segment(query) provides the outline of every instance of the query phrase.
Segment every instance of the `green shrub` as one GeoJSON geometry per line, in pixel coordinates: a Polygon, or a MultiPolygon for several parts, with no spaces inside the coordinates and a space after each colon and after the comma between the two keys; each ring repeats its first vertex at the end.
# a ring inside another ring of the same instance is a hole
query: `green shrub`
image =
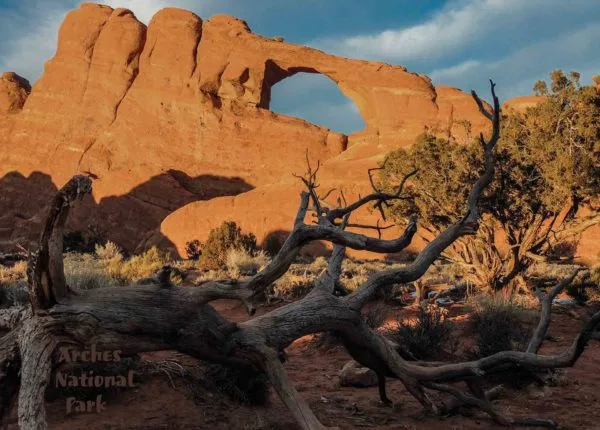
{"type": "Polygon", "coordinates": [[[118,281],[107,269],[107,267],[92,254],[69,253],[64,256],[64,266],[67,285],[75,289],[86,290],[114,286],[118,285],[118,281]]]}
{"type": "Polygon", "coordinates": [[[528,326],[530,313],[517,304],[511,299],[498,295],[490,297],[482,297],[474,304],[468,325],[475,335],[475,344],[471,353],[474,358],[485,357],[503,351],[522,351],[526,348],[531,332],[528,326]]]}
{"type": "Polygon", "coordinates": [[[163,266],[169,263],[171,259],[168,253],[160,251],[155,245],[142,254],[136,255],[130,258],[121,264],[120,262],[112,262],[109,266],[109,273],[117,277],[124,282],[136,282],[143,278],[151,277],[163,266]]]}
{"type": "Polygon", "coordinates": [[[451,339],[453,328],[452,324],[447,319],[447,310],[436,305],[426,305],[420,307],[417,317],[412,321],[407,322],[402,320],[399,321],[397,331],[391,335],[392,339],[403,346],[408,351],[417,359],[423,360],[432,358],[439,354],[451,339]]]}
{"type": "Polygon", "coordinates": [[[217,228],[211,231],[207,240],[203,246],[200,258],[200,263],[201,267],[211,270],[217,270],[226,266],[227,251],[232,248],[239,249],[244,249],[249,252],[253,253],[257,250],[256,239],[253,234],[243,234],[235,222],[227,221],[217,228]]]}
{"type": "Polygon", "coordinates": [[[201,249],[202,245],[200,241],[196,239],[191,241],[186,242],[185,247],[185,251],[188,259],[191,260],[199,260],[200,257],[202,253],[201,249]]]}

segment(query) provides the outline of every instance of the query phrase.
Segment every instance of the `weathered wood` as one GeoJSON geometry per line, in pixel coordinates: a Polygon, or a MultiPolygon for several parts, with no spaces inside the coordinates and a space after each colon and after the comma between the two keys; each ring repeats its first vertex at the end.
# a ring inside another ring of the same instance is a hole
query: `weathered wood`
{"type": "Polygon", "coordinates": [[[20,360],[18,344],[18,332],[14,330],[0,337],[0,425],[2,425],[3,421],[7,416],[11,407],[19,387],[19,379],[20,360]]]}
{"type": "Polygon", "coordinates": [[[58,340],[51,331],[50,327],[55,322],[45,317],[33,316],[24,320],[18,335],[18,344],[21,357],[21,384],[18,397],[18,417],[19,427],[23,429],[44,430],[48,428],[45,417],[45,389],[50,379],[53,362],[52,355],[58,345],[58,340]]]}
{"type": "Polygon", "coordinates": [[[50,308],[56,303],[66,299],[69,293],[65,278],[63,259],[63,231],[71,205],[77,200],[91,192],[91,179],[86,176],[74,176],[64,187],[59,190],[50,205],[49,211],[41,234],[39,246],[36,252],[32,253],[29,258],[28,279],[30,301],[34,310],[50,308]]]}
{"type": "Polygon", "coordinates": [[[542,296],[540,292],[541,311],[539,323],[535,330],[527,347],[526,351],[530,353],[537,353],[544,340],[551,322],[551,314],[553,301],[557,295],[573,282],[575,278],[582,269],[577,269],[569,276],[561,281],[553,288],[550,291],[547,295],[542,296]]]}

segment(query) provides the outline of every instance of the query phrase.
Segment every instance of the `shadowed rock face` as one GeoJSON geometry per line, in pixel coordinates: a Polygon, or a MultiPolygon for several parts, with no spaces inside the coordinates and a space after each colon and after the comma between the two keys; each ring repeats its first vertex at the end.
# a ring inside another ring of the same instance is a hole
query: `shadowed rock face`
{"type": "MultiPolygon", "coordinates": [[[[94,176],[94,194],[75,215],[71,228],[84,229],[93,221],[121,246],[132,252],[153,243],[169,243],[181,252],[187,239],[205,239],[210,229],[226,219],[235,220],[261,240],[274,230],[289,230],[297,206],[299,187],[290,174],[304,172],[306,151],[312,160],[321,160],[320,182],[323,189],[342,186],[349,200],[369,191],[366,169],[375,165],[392,148],[409,145],[426,127],[461,136],[460,120],[470,120],[475,134],[489,126],[468,94],[451,87],[433,87],[429,79],[398,66],[340,58],[306,47],[285,43],[253,34],[243,20],[221,15],[205,21],[188,11],[166,8],[156,14],[147,28],[128,10],[86,3],[69,13],[61,27],[56,55],[46,63],[44,74],[30,90],[28,82],[12,73],[0,77],[0,179],[1,207],[0,248],[8,249],[37,236],[36,222],[50,192],[63,185],[73,174],[86,173],[94,176]],[[366,124],[365,130],[346,136],[298,119],[272,113],[269,108],[272,86],[298,72],[320,73],[329,77],[357,106],[366,124]]],[[[370,223],[375,217],[363,211],[353,221],[370,223]]]]}
{"type": "MultiPolygon", "coordinates": [[[[173,248],[173,243],[167,238],[155,233],[167,215],[191,202],[206,199],[248,192],[252,187],[239,178],[226,178],[204,175],[197,177],[190,177],[182,172],[172,170],[151,178],[135,187],[126,194],[118,196],[108,196],[101,198],[87,196],[70,215],[67,227],[71,230],[81,231],[86,235],[93,234],[118,243],[124,248],[132,252],[138,252],[153,245],[158,245],[164,248],[173,248]]],[[[34,172],[26,178],[18,172],[10,172],[0,179],[0,229],[0,249],[9,249],[16,244],[31,249],[38,239],[47,210],[47,205],[58,190],[50,177],[46,173],[34,172]],[[33,196],[42,203],[40,206],[32,205],[29,196],[33,196]]]]}

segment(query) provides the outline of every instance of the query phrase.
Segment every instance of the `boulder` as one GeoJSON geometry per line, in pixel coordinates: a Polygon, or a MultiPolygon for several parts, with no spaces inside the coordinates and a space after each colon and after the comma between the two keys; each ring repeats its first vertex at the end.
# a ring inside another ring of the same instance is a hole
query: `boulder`
{"type": "Polygon", "coordinates": [[[358,363],[352,360],[345,364],[339,374],[340,386],[347,387],[360,387],[358,388],[378,386],[378,380],[374,371],[368,368],[362,366],[358,363]]]}

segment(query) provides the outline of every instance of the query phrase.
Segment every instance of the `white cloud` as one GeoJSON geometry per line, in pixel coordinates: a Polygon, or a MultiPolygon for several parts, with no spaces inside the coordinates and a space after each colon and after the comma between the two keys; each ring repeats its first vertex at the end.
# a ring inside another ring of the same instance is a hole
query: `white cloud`
{"type": "Polygon", "coordinates": [[[50,10],[44,10],[43,13],[39,12],[29,18],[29,22],[35,22],[35,26],[32,25],[31,28],[17,28],[12,31],[23,34],[11,40],[9,46],[0,58],[0,71],[13,71],[30,80],[32,84],[40,76],[43,71],[43,66],[44,62],[52,57],[56,51],[58,31],[61,23],[69,9],[53,8],[50,10]]]}
{"type": "Polygon", "coordinates": [[[103,3],[114,8],[122,7],[132,10],[139,20],[147,25],[156,12],[167,7],[175,7],[190,10],[200,16],[202,16],[203,11],[210,2],[211,1],[204,0],[200,2],[192,0],[146,0],[142,1],[138,0],[103,0],[103,3]]]}
{"type": "Polygon", "coordinates": [[[487,62],[470,60],[451,66],[433,70],[428,73],[435,84],[444,84],[456,86],[464,90],[476,89],[482,95],[488,95],[487,79],[492,78],[498,85],[498,92],[504,99],[520,95],[531,94],[533,85],[539,79],[548,79],[550,70],[561,68],[567,72],[573,70],[581,72],[581,84],[590,84],[592,75],[600,73],[600,58],[596,40],[600,40],[600,26],[592,24],[565,35],[548,40],[528,45],[498,60],[487,62]]]}
{"type": "Polygon", "coordinates": [[[564,16],[586,16],[586,11],[597,16],[597,6],[594,1],[584,0],[572,0],[568,2],[561,0],[453,0],[427,20],[407,28],[391,29],[371,34],[356,35],[340,38],[317,40],[309,44],[343,56],[358,58],[374,59],[405,64],[438,61],[466,52],[474,47],[488,43],[488,49],[495,49],[506,40],[514,40],[517,33],[529,40],[528,30],[546,27],[545,22],[549,17],[558,24],[564,16]]]}
{"type": "Polygon", "coordinates": [[[435,80],[441,82],[445,82],[450,79],[450,80],[458,78],[465,75],[465,73],[469,73],[481,67],[482,65],[480,61],[472,60],[467,60],[467,61],[454,65],[441,69],[437,69],[430,73],[429,76],[432,80],[435,80]]]}
{"type": "Polygon", "coordinates": [[[534,82],[539,79],[547,79],[550,71],[556,68],[581,71],[583,83],[589,83],[592,75],[600,73],[600,49],[596,43],[600,38],[600,9],[596,0],[450,0],[438,11],[411,26],[372,33],[317,40],[308,44],[343,56],[376,60],[405,65],[411,70],[429,75],[436,84],[452,85],[468,91],[472,88],[484,96],[489,93],[488,78],[493,78],[498,83],[497,92],[504,98],[531,93],[534,82]]]}

